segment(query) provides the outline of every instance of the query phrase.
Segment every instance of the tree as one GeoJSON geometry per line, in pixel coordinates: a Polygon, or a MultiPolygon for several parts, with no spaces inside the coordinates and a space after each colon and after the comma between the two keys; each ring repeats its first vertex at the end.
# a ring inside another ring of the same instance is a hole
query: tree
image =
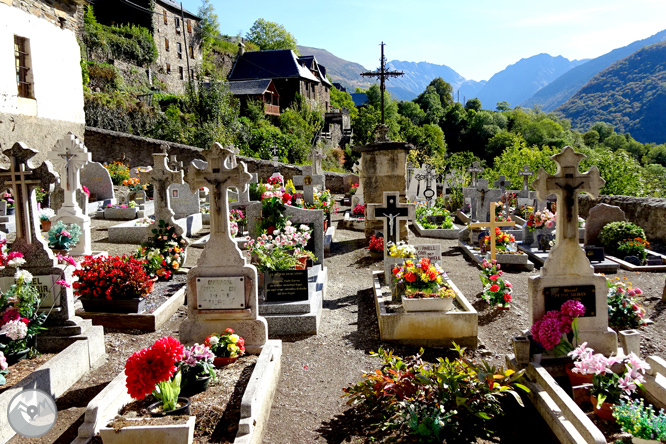
{"type": "Polygon", "coordinates": [[[482,105],[481,101],[477,98],[473,98],[473,99],[468,100],[465,105],[465,109],[469,111],[470,110],[479,111],[482,109],[482,105]]]}
{"type": "Polygon", "coordinates": [[[201,43],[201,48],[203,56],[202,67],[204,74],[209,74],[215,70],[215,65],[211,51],[217,36],[219,35],[219,24],[218,17],[215,13],[211,0],[202,0],[202,5],[199,7],[198,14],[201,19],[197,31],[197,36],[201,43]]]}
{"type": "Polygon", "coordinates": [[[356,117],[358,113],[357,109],[350,94],[346,92],[341,91],[334,87],[333,86],[330,90],[331,107],[339,109],[346,108],[349,112],[352,119],[356,117]]]}
{"type": "Polygon", "coordinates": [[[500,112],[509,111],[511,108],[508,102],[506,101],[501,101],[496,104],[496,110],[500,112]]]}
{"type": "Polygon", "coordinates": [[[246,35],[246,39],[259,46],[260,50],[267,50],[290,49],[297,53],[297,41],[295,37],[285,29],[282,25],[259,18],[254,23],[250,30],[246,35]]]}

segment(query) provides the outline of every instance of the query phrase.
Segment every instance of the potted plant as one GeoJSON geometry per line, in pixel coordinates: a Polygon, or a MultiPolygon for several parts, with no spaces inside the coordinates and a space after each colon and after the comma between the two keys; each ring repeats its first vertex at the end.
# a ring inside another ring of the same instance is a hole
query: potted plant
{"type": "Polygon", "coordinates": [[[210,381],[215,379],[215,374],[213,361],[215,356],[209,347],[201,344],[195,343],[193,346],[185,348],[183,357],[179,364],[179,368],[181,372],[181,393],[191,395],[207,390],[210,381]]]}
{"type": "Polygon", "coordinates": [[[354,183],[350,188],[348,194],[348,196],[351,196],[355,194],[359,186],[359,183],[354,183]]]}
{"type": "Polygon", "coordinates": [[[623,431],[632,435],[632,444],[658,444],[666,440],[666,412],[662,409],[656,414],[652,406],[645,406],[643,399],[638,399],[627,401],[621,399],[620,404],[613,406],[613,416],[623,431]]]}
{"type": "Polygon", "coordinates": [[[383,258],[384,254],[384,237],[378,237],[373,234],[370,239],[368,248],[370,252],[371,258],[378,259],[383,258]]]}
{"type": "Polygon", "coordinates": [[[230,222],[233,222],[237,224],[237,233],[243,234],[245,230],[246,222],[246,218],[242,210],[238,209],[231,209],[229,215],[230,222]]]}
{"type": "Polygon", "coordinates": [[[608,311],[609,325],[614,328],[622,330],[636,328],[646,325],[645,314],[645,310],[640,306],[638,297],[644,294],[640,288],[633,288],[629,285],[618,281],[607,279],[608,295],[608,311]]]}
{"type": "Polygon", "coordinates": [[[51,227],[51,218],[55,217],[55,211],[50,208],[43,208],[39,210],[39,217],[41,225],[42,231],[49,231],[51,227]]]}
{"type": "Polygon", "coordinates": [[[294,269],[303,261],[301,259],[304,255],[313,260],[314,255],[305,249],[311,237],[312,229],[306,225],[295,226],[289,221],[285,221],[283,229],[274,229],[271,235],[265,233],[254,239],[250,239],[245,245],[252,262],[260,272],[275,271],[284,271],[294,269]]]}
{"type": "Polygon", "coordinates": [[[567,300],[562,305],[559,311],[555,310],[548,311],[541,319],[535,322],[531,328],[532,337],[546,352],[555,357],[565,355],[578,346],[578,317],[585,315],[585,307],[579,301],[573,300],[567,300]]]}
{"type": "Polygon", "coordinates": [[[6,205],[7,211],[7,215],[11,215],[14,214],[15,208],[15,202],[13,197],[11,193],[6,192],[2,195],[2,199],[6,201],[7,203],[7,207],[6,205]]]}
{"type": "Polygon", "coordinates": [[[352,211],[352,216],[358,218],[363,218],[365,217],[366,205],[364,204],[359,204],[355,206],[355,207],[352,211]]]}
{"type": "Polygon", "coordinates": [[[619,403],[621,398],[632,394],[644,381],[645,370],[650,368],[649,364],[642,360],[632,352],[624,358],[606,357],[600,353],[593,354],[593,350],[587,347],[587,343],[584,343],[568,354],[575,359],[573,372],[585,375],[592,375],[592,387],[590,391],[590,399],[594,408],[594,413],[602,419],[613,420],[612,405],[619,403]],[[617,373],[611,368],[619,364],[622,368],[621,373],[617,373]]]}
{"type": "Polygon", "coordinates": [[[72,284],[77,297],[78,295],[85,310],[89,312],[140,313],[146,308],[144,298],[152,291],[154,282],[146,272],[144,266],[144,262],[131,257],[121,256],[108,257],[102,256],[97,257],[87,256],[81,264],[81,268],[74,271],[73,276],[79,279],[72,284]]]}
{"type": "Polygon", "coordinates": [[[79,225],[75,224],[65,224],[60,220],[48,230],[48,239],[49,247],[56,252],[67,252],[77,244],[82,231],[79,225]]]}
{"type": "Polygon", "coordinates": [[[190,399],[179,397],[181,380],[182,376],[176,364],[184,358],[184,347],[179,341],[171,337],[161,337],[150,347],[136,352],[129,357],[125,365],[126,383],[129,395],[136,399],[143,399],[151,393],[157,399],[156,403],[149,405],[148,410],[150,414],[156,416],[189,414],[190,399]]]}
{"type": "Polygon", "coordinates": [[[182,236],[177,234],[175,226],[166,224],[164,220],[159,220],[151,231],[152,235],[138,247],[137,251],[134,255],[135,259],[142,260],[147,273],[152,277],[156,277],[160,280],[169,280],[173,274],[185,261],[185,241],[182,236]]]}
{"type": "Polygon", "coordinates": [[[215,356],[213,363],[216,367],[221,367],[234,362],[241,356],[245,355],[244,339],[235,333],[234,329],[226,328],[223,334],[214,333],[206,338],[204,343],[212,351],[215,356]]]}
{"type": "Polygon", "coordinates": [[[500,264],[495,260],[489,261],[484,258],[482,262],[482,272],[480,276],[481,281],[484,286],[482,297],[488,304],[499,309],[508,309],[509,305],[512,300],[512,285],[509,281],[505,281],[503,275],[500,264]]]}
{"type": "Polygon", "coordinates": [[[452,308],[455,291],[443,281],[445,273],[438,264],[432,264],[428,258],[423,258],[417,262],[408,258],[401,266],[396,266],[392,271],[396,284],[404,287],[404,293],[402,301],[405,312],[422,311],[447,311],[452,308]]]}

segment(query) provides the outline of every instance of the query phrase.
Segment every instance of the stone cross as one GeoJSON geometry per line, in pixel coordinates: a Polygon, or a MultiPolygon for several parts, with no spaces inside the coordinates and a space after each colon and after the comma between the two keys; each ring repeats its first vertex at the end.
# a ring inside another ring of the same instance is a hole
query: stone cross
{"type": "MultiPolygon", "coordinates": [[[[52,189],[52,184],[56,183],[58,179],[49,162],[44,162],[37,168],[32,169],[30,159],[38,154],[37,150],[29,148],[21,142],[17,142],[9,149],[2,151],[9,159],[9,169],[0,168],[0,189],[4,190],[10,188],[12,189],[15,202],[15,212],[16,240],[29,245],[35,244],[39,239],[43,242],[39,226],[35,188],[52,189]]],[[[12,244],[12,251],[21,251],[16,249],[12,244]]]]}
{"type": "MultiPolygon", "coordinates": [[[[156,221],[164,220],[166,224],[175,226],[178,235],[182,235],[182,228],[175,224],[174,213],[170,207],[170,198],[168,192],[168,187],[173,183],[184,184],[183,180],[184,174],[182,170],[176,171],[169,168],[168,163],[167,154],[163,152],[161,153],[153,153],[154,164],[152,170],[145,174],[145,181],[153,184],[154,192],[154,212],[156,221]]],[[[147,229],[148,236],[151,232],[150,225],[147,229]]]]}
{"type": "Polygon", "coordinates": [[[477,185],[477,173],[481,173],[485,170],[484,169],[480,167],[480,163],[477,161],[478,162],[473,162],[472,166],[468,168],[468,172],[472,173],[471,174],[471,181],[470,186],[473,187],[477,185]]]}
{"type": "MultiPolygon", "coordinates": [[[[585,254],[578,244],[578,202],[577,195],[581,192],[586,192],[594,197],[598,195],[600,189],[604,186],[605,182],[601,177],[596,166],[592,166],[587,173],[579,173],[579,163],[586,156],[576,152],[569,145],[558,154],[551,157],[558,167],[555,175],[550,175],[541,167],[537,174],[537,178],[530,184],[536,192],[539,200],[545,200],[549,194],[557,195],[556,230],[556,244],[549,257],[549,261],[559,254],[563,255],[566,250],[568,254],[581,255],[585,259],[585,254]]],[[[560,260],[566,260],[563,256],[560,260]]]]}
{"type": "Polygon", "coordinates": [[[312,165],[306,165],[302,167],[303,175],[293,176],[293,184],[296,186],[302,187],[304,200],[308,204],[314,204],[314,189],[316,186],[325,187],[325,176],[321,174],[315,174],[312,169],[312,165]]]}
{"type": "Polygon", "coordinates": [[[92,253],[91,246],[91,236],[90,219],[79,206],[76,196],[77,190],[81,187],[80,178],[81,171],[86,164],[91,161],[91,155],[81,140],[73,134],[69,133],[57,142],[53,149],[47,155],[47,159],[50,160],[61,179],[61,187],[64,192],[64,201],[57,213],[57,217],[53,219],[54,223],[60,220],[67,224],[78,224],[82,230],[79,241],[71,250],[71,255],[88,255],[92,253]],[[66,185],[62,186],[63,179],[66,185]]]}
{"type": "Polygon", "coordinates": [[[177,156],[175,155],[170,155],[170,159],[168,165],[170,169],[175,171],[184,169],[183,168],[183,162],[178,162],[177,160],[177,156]]]}
{"type": "Polygon", "coordinates": [[[507,188],[511,187],[511,182],[508,180],[506,180],[504,175],[500,175],[497,181],[494,182],[494,186],[499,188],[502,196],[505,192],[507,188]]]}
{"type": "Polygon", "coordinates": [[[280,170],[278,165],[279,159],[278,153],[279,155],[280,150],[278,146],[272,146],[271,149],[272,155],[273,153],[272,160],[274,163],[274,168],[273,172],[279,174],[280,170]]]}
{"type": "Polygon", "coordinates": [[[414,168],[414,166],[412,162],[408,162],[406,163],[407,175],[407,183],[410,183],[412,179],[414,168]]]}
{"type": "Polygon", "coordinates": [[[529,179],[535,174],[530,170],[528,165],[525,165],[521,171],[520,170],[518,174],[523,177],[523,183],[522,188],[518,196],[524,198],[529,198],[529,179]]]}
{"type": "Polygon", "coordinates": [[[365,203],[363,193],[364,195],[363,189],[363,185],[362,174],[363,176],[362,167],[362,157],[357,161],[352,168],[352,171],[359,175],[359,185],[354,195],[351,199],[351,209],[353,210],[357,205],[365,203]]]}
{"type": "Polygon", "coordinates": [[[387,244],[390,242],[396,245],[400,238],[399,220],[403,220],[407,221],[415,219],[415,204],[405,204],[399,203],[399,192],[383,192],[383,207],[376,203],[367,204],[367,220],[378,220],[383,219],[384,227],[384,255],[386,258],[387,252],[387,244]]]}
{"type": "Polygon", "coordinates": [[[488,185],[488,179],[479,179],[476,184],[476,185],[464,188],[463,191],[465,198],[470,198],[471,202],[471,220],[477,220],[483,212],[484,205],[487,199],[488,185]]]}
{"type": "Polygon", "coordinates": [[[326,156],[322,148],[318,147],[312,149],[309,158],[312,159],[312,175],[322,175],[323,173],[322,164],[322,160],[326,158],[326,156]]]}
{"type": "MultiPolygon", "coordinates": [[[[231,232],[229,228],[229,206],[227,189],[231,186],[240,190],[247,188],[253,177],[247,170],[245,163],[238,164],[235,159],[231,159],[236,156],[231,148],[224,148],[218,143],[214,143],[212,148],[203,152],[208,164],[205,170],[198,169],[194,166],[188,170],[187,181],[193,193],[203,186],[209,188],[211,197],[210,218],[210,242],[214,242],[226,251],[237,251],[239,259],[244,259],[231,236],[231,232]],[[235,164],[233,168],[228,167],[235,164]]],[[[211,251],[211,254],[219,254],[220,250],[215,253],[211,251]]]]}
{"type": "MultiPolygon", "coordinates": [[[[496,236],[495,229],[502,227],[514,226],[516,221],[499,222],[495,221],[495,217],[491,217],[489,222],[472,223],[468,226],[471,228],[488,228],[490,233],[491,260],[496,260],[496,244],[495,246],[496,236]]],[[[490,211],[494,216],[495,212],[496,202],[490,202],[490,211]]]]}
{"type": "MultiPolygon", "coordinates": [[[[425,181],[425,189],[423,193],[427,203],[428,208],[432,207],[432,202],[433,198],[436,194],[436,190],[433,190],[432,185],[432,181],[438,177],[433,171],[431,165],[425,163],[424,167],[426,172],[422,174],[416,174],[414,177],[415,180],[419,181],[419,188],[421,180],[425,181]]],[[[417,195],[420,194],[417,190],[417,195]]]]}
{"type": "MultiPolygon", "coordinates": [[[[238,205],[247,205],[250,201],[249,188],[249,184],[247,184],[243,187],[237,188],[238,192],[238,205]]],[[[258,173],[250,173],[252,177],[251,178],[249,183],[258,183],[258,173]]]]}

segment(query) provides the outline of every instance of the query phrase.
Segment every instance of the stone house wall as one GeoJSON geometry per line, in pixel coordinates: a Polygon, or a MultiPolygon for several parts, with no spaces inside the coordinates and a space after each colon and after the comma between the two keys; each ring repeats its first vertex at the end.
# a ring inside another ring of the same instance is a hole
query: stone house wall
{"type": "MultiPolygon", "coordinates": [[[[85,138],[85,144],[92,155],[92,161],[106,163],[122,159],[124,154],[127,163],[131,168],[141,166],[152,166],[153,162],[152,153],[162,152],[160,147],[164,144],[170,147],[168,151],[170,155],[176,155],[178,161],[183,163],[185,170],[189,167],[191,161],[195,159],[205,160],[200,148],[127,134],[98,128],[86,127],[85,138]]],[[[250,172],[257,173],[259,178],[267,179],[273,172],[273,162],[249,157],[238,156],[239,160],[246,163],[250,172]]],[[[326,187],[334,193],[345,193],[344,179],[346,174],[326,172],[326,187]]],[[[302,174],[302,167],[283,163],[279,163],[280,171],[287,181],[295,176],[302,174]]]]}

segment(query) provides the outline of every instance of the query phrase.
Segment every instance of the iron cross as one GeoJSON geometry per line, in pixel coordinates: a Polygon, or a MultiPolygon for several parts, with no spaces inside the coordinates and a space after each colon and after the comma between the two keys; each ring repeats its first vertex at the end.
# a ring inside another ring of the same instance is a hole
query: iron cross
{"type": "Polygon", "coordinates": [[[375,71],[361,73],[361,76],[368,77],[376,77],[380,82],[380,89],[381,111],[381,124],[384,125],[385,123],[384,102],[385,84],[386,80],[391,77],[398,77],[404,75],[404,72],[400,71],[391,71],[387,70],[386,65],[386,58],[384,55],[384,46],[386,45],[382,41],[381,46],[380,68],[375,71]]]}

